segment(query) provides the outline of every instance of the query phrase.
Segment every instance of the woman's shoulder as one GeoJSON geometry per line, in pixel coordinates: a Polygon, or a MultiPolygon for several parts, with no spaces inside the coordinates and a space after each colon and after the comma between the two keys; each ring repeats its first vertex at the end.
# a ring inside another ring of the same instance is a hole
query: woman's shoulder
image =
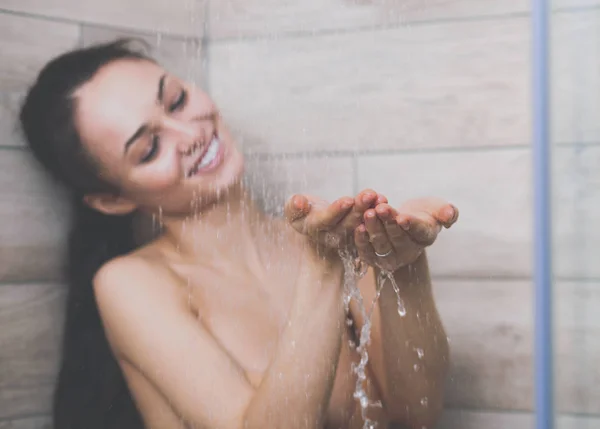
{"type": "Polygon", "coordinates": [[[105,263],[97,272],[93,279],[93,284],[96,294],[106,289],[113,293],[112,289],[119,289],[126,287],[128,291],[144,289],[146,293],[153,289],[166,286],[173,282],[178,280],[157,253],[148,248],[144,248],[125,255],[114,258],[105,263]]]}

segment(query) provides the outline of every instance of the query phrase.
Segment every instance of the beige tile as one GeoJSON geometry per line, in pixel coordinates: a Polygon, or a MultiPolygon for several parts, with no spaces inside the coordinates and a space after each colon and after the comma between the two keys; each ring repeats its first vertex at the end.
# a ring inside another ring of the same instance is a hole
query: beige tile
{"type": "Polygon", "coordinates": [[[41,168],[32,160],[28,152],[17,149],[0,149],[0,188],[3,194],[0,203],[0,281],[53,279],[58,277],[63,258],[62,250],[66,241],[68,220],[68,210],[64,203],[64,197],[42,172],[41,168]]]}
{"type": "Polygon", "coordinates": [[[130,0],[126,1],[114,0],[97,1],[93,0],[2,0],[1,9],[87,23],[102,24],[151,32],[158,31],[183,35],[199,36],[203,33],[204,24],[205,0],[175,0],[171,1],[153,0],[130,0]]]}
{"type": "Polygon", "coordinates": [[[359,189],[372,188],[387,195],[392,204],[398,205],[406,199],[428,196],[436,196],[454,203],[460,210],[460,220],[449,230],[444,230],[429,251],[432,272],[436,275],[469,277],[522,276],[531,274],[531,259],[530,254],[532,201],[529,152],[524,149],[475,152],[428,153],[370,156],[360,156],[358,164],[358,177],[359,189]]]}
{"type": "Polygon", "coordinates": [[[203,83],[203,78],[205,74],[201,39],[185,38],[175,38],[167,36],[156,35],[150,36],[142,34],[138,32],[127,30],[117,30],[108,28],[85,25],[82,30],[82,37],[84,46],[88,46],[95,43],[101,43],[114,40],[123,37],[130,37],[141,39],[151,47],[149,54],[168,70],[178,76],[189,81],[199,84],[203,83]]]}
{"type": "Polygon", "coordinates": [[[451,353],[451,370],[447,388],[447,406],[475,409],[496,409],[527,410],[531,409],[533,391],[532,364],[532,300],[530,283],[515,281],[499,282],[466,280],[462,281],[434,281],[435,295],[440,313],[450,341],[451,353]]]}
{"type": "MultiPolygon", "coordinates": [[[[475,276],[482,277],[529,276],[532,272],[532,215],[533,201],[530,152],[526,148],[488,151],[361,156],[358,163],[358,188],[371,187],[385,194],[398,206],[404,199],[428,196],[438,196],[456,204],[461,214],[459,221],[452,229],[443,231],[430,250],[432,271],[437,275],[466,277],[475,276]]],[[[596,219],[600,219],[600,171],[596,167],[600,161],[600,146],[582,149],[564,148],[556,149],[555,158],[556,167],[553,173],[554,197],[555,272],[560,276],[583,277],[600,277],[600,269],[594,259],[600,250],[600,232],[595,226],[596,219]]]]}
{"type": "Polygon", "coordinates": [[[0,288],[0,360],[0,419],[29,415],[36,415],[49,412],[51,407],[51,397],[58,366],[64,309],[64,287],[57,284],[26,284],[10,285],[2,284],[0,288]]]}
{"type": "Polygon", "coordinates": [[[4,421],[0,420],[0,429],[52,429],[52,425],[51,416],[47,415],[48,416],[31,417],[21,418],[14,420],[10,419],[4,421]]]}
{"type": "MultiPolygon", "coordinates": [[[[533,368],[533,351],[534,331],[533,320],[534,298],[532,282],[516,281],[457,280],[453,281],[434,281],[435,295],[442,320],[449,336],[451,349],[451,371],[447,391],[447,406],[473,409],[533,410],[534,381],[533,368]]],[[[600,282],[557,282],[554,289],[555,373],[557,400],[557,412],[600,415],[600,395],[597,388],[600,378],[600,370],[596,364],[600,356],[600,342],[598,338],[600,319],[595,310],[600,303],[600,282]]]]}
{"type": "MultiPolygon", "coordinates": [[[[67,206],[62,192],[49,182],[27,152],[14,149],[0,151],[0,187],[3,191],[0,206],[0,261],[0,281],[20,281],[59,278],[61,264],[65,262],[63,253],[66,243],[69,221],[67,206]]],[[[281,212],[284,203],[292,193],[312,193],[323,198],[330,200],[346,195],[353,195],[353,167],[352,158],[344,157],[337,159],[305,158],[260,160],[251,156],[248,160],[247,180],[259,202],[271,212],[281,212]]]]}
{"type": "Polygon", "coordinates": [[[23,146],[23,141],[19,124],[18,117],[23,93],[11,91],[0,91],[0,146],[23,146]]]}
{"type": "MultiPolygon", "coordinates": [[[[79,29],[76,24],[62,23],[26,17],[4,14],[0,14],[0,91],[17,91],[29,86],[45,63],[57,55],[76,46],[79,39],[79,29]]],[[[2,4],[2,9],[9,5],[2,4]]],[[[31,2],[19,2],[23,4],[28,4],[31,2]]]]}
{"type": "MultiPolygon", "coordinates": [[[[453,202],[461,209],[461,219],[451,230],[443,231],[435,245],[430,249],[432,272],[437,276],[486,277],[527,276],[531,274],[531,213],[530,157],[527,150],[502,150],[476,153],[433,153],[375,156],[360,156],[358,166],[359,188],[371,187],[388,195],[393,203],[399,204],[403,199],[427,195],[437,195],[453,202]],[[404,183],[411,183],[404,190],[404,183]]],[[[0,154],[0,182],[4,190],[0,212],[4,227],[0,229],[0,279],[25,280],[54,278],[58,275],[68,224],[67,211],[62,198],[25,151],[4,149],[0,154]]],[[[599,148],[586,148],[584,152],[563,148],[557,154],[558,167],[554,180],[556,209],[554,215],[556,246],[554,259],[557,275],[574,277],[599,277],[600,272],[594,258],[598,251],[600,236],[593,223],[600,217],[598,175],[599,148]]],[[[353,193],[352,181],[353,175],[351,158],[320,158],[316,157],[265,161],[249,161],[249,180],[259,197],[272,211],[281,208],[287,196],[295,192],[312,192],[330,200],[353,193]]]]}
{"type": "Polygon", "coordinates": [[[441,23],[432,25],[298,38],[225,42],[209,46],[209,86],[212,94],[237,133],[244,136],[250,148],[266,152],[288,152],[338,150],[368,150],[437,147],[475,147],[529,142],[529,43],[530,35],[528,18],[518,17],[509,19],[441,23]]]}
{"type": "Polygon", "coordinates": [[[596,143],[600,141],[600,122],[598,118],[600,114],[600,60],[600,37],[598,30],[600,23],[600,10],[593,10],[584,12],[560,15],[553,18],[552,23],[553,38],[551,43],[552,63],[551,85],[552,93],[552,124],[553,138],[560,142],[592,142],[596,143]]]}
{"type": "MultiPolygon", "coordinates": [[[[533,296],[531,282],[517,281],[456,280],[452,281],[434,281],[434,291],[438,307],[451,344],[451,370],[447,393],[447,407],[475,409],[516,410],[531,410],[533,394],[533,296]]],[[[0,285],[0,318],[3,328],[0,332],[0,357],[3,363],[0,367],[0,419],[26,413],[42,413],[47,411],[53,378],[56,374],[64,308],[64,287],[57,284],[30,284],[8,285],[0,285]]],[[[596,363],[600,357],[600,344],[598,337],[600,318],[595,310],[600,304],[600,282],[560,282],[555,286],[556,372],[558,410],[563,413],[600,414],[600,394],[597,389],[600,373],[596,363]]]]}
{"type": "Polygon", "coordinates": [[[598,387],[600,383],[600,370],[598,366],[600,355],[600,318],[597,310],[600,298],[600,281],[573,283],[559,282],[554,285],[554,306],[555,352],[554,356],[557,399],[556,404],[558,411],[563,413],[600,414],[600,401],[598,387]]]}
{"type": "MultiPolygon", "coordinates": [[[[342,30],[403,24],[409,25],[416,22],[486,17],[528,12],[530,8],[530,2],[523,0],[387,0],[361,1],[329,0],[305,0],[301,2],[290,0],[210,0],[209,10],[210,38],[228,38],[258,36],[275,36],[288,33],[310,33],[327,30],[342,30]]],[[[552,7],[559,8],[598,5],[598,0],[559,0],[552,2],[552,7]]]]}
{"type": "Polygon", "coordinates": [[[311,194],[329,201],[348,195],[353,195],[353,161],[351,157],[338,157],[324,158],[312,157],[274,158],[259,158],[250,156],[247,160],[247,168],[246,181],[257,200],[268,212],[281,214],[285,203],[290,196],[296,193],[311,194]]]}
{"type": "MultiPolygon", "coordinates": [[[[530,429],[534,427],[535,423],[535,416],[531,413],[495,412],[491,411],[463,410],[452,410],[445,410],[440,423],[435,429],[530,429]]],[[[600,418],[592,416],[565,416],[559,415],[556,420],[556,429],[592,429],[600,426],[600,418]]]]}
{"type": "MultiPolygon", "coordinates": [[[[49,413],[51,410],[51,403],[53,384],[41,384],[43,385],[21,386],[0,386],[0,429],[4,428],[3,424],[12,423],[14,418],[19,422],[21,416],[26,415],[35,415],[39,413],[49,413]]],[[[27,424],[21,420],[20,424],[27,424]]],[[[9,429],[13,429],[13,426],[8,426],[9,429]]]]}
{"type": "Polygon", "coordinates": [[[600,230],[597,226],[600,212],[600,146],[556,149],[553,154],[552,189],[553,207],[552,214],[554,247],[553,254],[556,274],[580,278],[591,277],[600,278],[600,269],[597,256],[600,252],[600,230]]]}

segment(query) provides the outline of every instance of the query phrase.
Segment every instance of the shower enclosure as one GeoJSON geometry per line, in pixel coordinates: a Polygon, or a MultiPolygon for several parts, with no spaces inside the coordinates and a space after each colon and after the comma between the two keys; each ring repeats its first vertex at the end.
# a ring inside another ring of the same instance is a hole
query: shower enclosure
{"type": "Polygon", "coordinates": [[[600,109],[600,0],[115,0],[84,2],[77,0],[0,0],[0,426],[28,429],[49,428],[50,399],[57,366],[64,307],[64,282],[60,275],[68,218],[63,194],[42,177],[15,128],[20,99],[42,65],[63,50],[123,36],[141,37],[152,46],[154,56],[173,72],[205,88],[215,100],[247,156],[247,181],[268,211],[279,212],[286,196],[293,192],[310,192],[331,200],[370,187],[385,194],[394,205],[408,198],[433,195],[452,201],[462,212],[458,224],[442,233],[429,252],[436,301],[450,341],[451,365],[440,429],[592,429],[600,426],[600,291],[600,109]]]}

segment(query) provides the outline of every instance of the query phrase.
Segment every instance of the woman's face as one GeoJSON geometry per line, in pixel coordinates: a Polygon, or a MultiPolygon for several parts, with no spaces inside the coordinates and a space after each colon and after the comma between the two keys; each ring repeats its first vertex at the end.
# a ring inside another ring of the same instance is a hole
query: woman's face
{"type": "Polygon", "coordinates": [[[187,84],[152,62],[128,59],[115,61],[105,66],[76,92],[76,122],[84,147],[98,163],[104,179],[116,185],[120,191],[120,203],[153,212],[160,207],[165,213],[182,214],[189,213],[192,208],[212,203],[240,180],[243,170],[243,156],[236,148],[230,135],[221,122],[214,103],[203,91],[187,84]]]}

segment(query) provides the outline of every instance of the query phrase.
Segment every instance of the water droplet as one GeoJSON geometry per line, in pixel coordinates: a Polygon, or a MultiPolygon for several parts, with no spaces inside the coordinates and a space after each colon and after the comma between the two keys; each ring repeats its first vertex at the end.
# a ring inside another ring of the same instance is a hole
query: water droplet
{"type": "Polygon", "coordinates": [[[349,311],[349,302],[354,299],[361,313],[364,323],[361,329],[358,341],[359,346],[356,350],[360,355],[360,360],[358,364],[352,363],[350,368],[355,374],[357,378],[354,395],[354,398],[358,400],[361,408],[361,413],[363,420],[363,429],[376,428],[375,423],[369,420],[366,415],[367,409],[372,406],[377,406],[377,403],[371,403],[364,389],[363,384],[366,379],[365,369],[369,358],[367,350],[367,346],[370,341],[372,311],[381,289],[382,282],[378,282],[378,291],[371,307],[368,312],[366,308],[359,288],[357,282],[360,272],[356,269],[355,256],[347,252],[341,252],[340,255],[344,264],[344,306],[346,311],[349,311]]]}
{"type": "Polygon", "coordinates": [[[428,405],[428,399],[429,398],[426,397],[422,398],[420,402],[423,407],[427,407],[428,405]]]}
{"type": "Polygon", "coordinates": [[[362,408],[367,408],[368,406],[368,398],[365,396],[361,396],[360,399],[360,404],[362,408]]]}
{"type": "Polygon", "coordinates": [[[417,364],[414,364],[413,369],[414,367],[414,372],[418,372],[420,368],[421,367],[417,364]]]}
{"type": "Polygon", "coordinates": [[[403,301],[401,297],[399,288],[392,273],[391,272],[381,271],[381,281],[383,282],[384,278],[390,281],[396,295],[398,312],[399,316],[402,317],[406,316],[406,309],[403,301]]]}
{"type": "Polygon", "coordinates": [[[419,348],[416,349],[417,353],[419,359],[423,359],[424,355],[424,353],[423,349],[419,348]]]}

